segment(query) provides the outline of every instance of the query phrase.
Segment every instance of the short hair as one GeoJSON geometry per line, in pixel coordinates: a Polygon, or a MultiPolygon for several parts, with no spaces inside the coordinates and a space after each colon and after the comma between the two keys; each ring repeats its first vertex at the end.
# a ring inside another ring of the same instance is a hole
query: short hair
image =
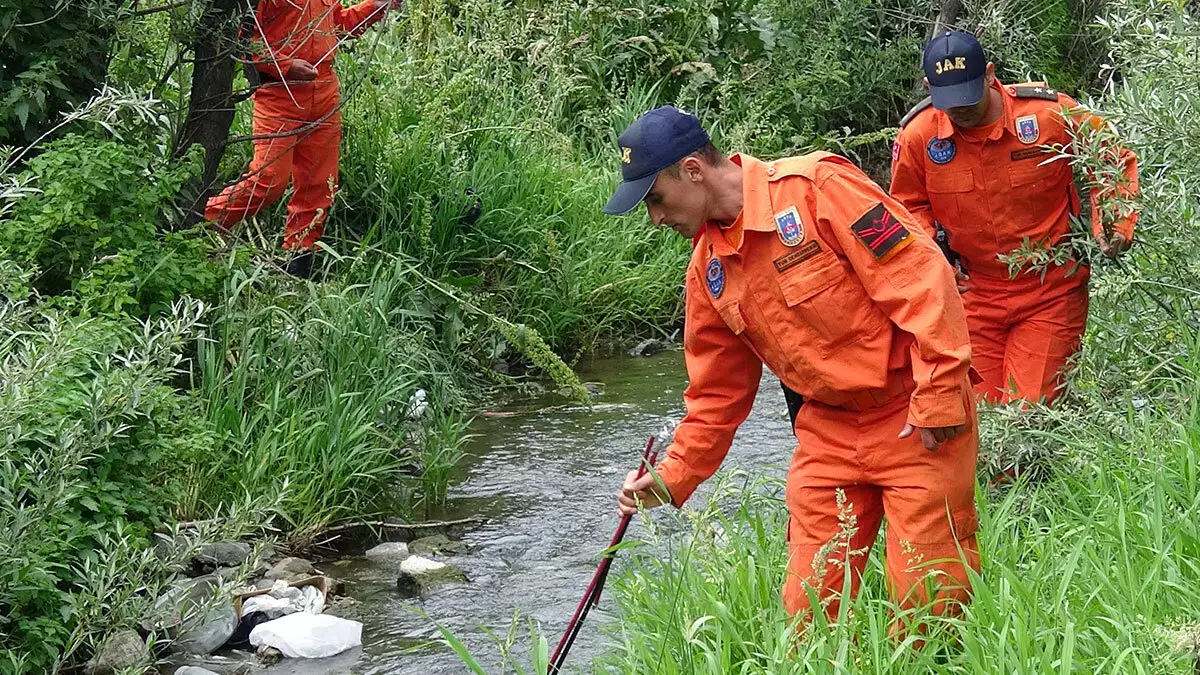
{"type": "Polygon", "coordinates": [[[679,161],[662,170],[677,179],[681,177],[681,162],[689,157],[697,157],[710,166],[716,167],[727,158],[710,142],[702,147],[680,159],[679,161]]]}

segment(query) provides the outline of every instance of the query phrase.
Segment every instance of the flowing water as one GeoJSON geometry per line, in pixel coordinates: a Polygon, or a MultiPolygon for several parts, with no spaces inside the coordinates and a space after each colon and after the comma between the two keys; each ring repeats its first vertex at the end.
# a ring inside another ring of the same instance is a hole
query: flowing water
{"type": "MultiPolygon", "coordinates": [[[[650,358],[598,360],[581,368],[581,377],[605,384],[605,391],[591,408],[560,407],[509,417],[477,419],[457,483],[450,488],[446,518],[483,516],[489,519],[463,537],[473,550],[466,554],[436,559],[456,565],[470,577],[470,584],[442,588],[423,601],[401,600],[395,591],[395,566],[362,559],[343,561],[325,571],[347,580],[347,594],[359,601],[355,617],[364,623],[362,649],[320,662],[287,661],[269,670],[271,675],[328,673],[418,673],[432,675],[469,672],[448,647],[426,645],[440,636],[432,621],[437,621],[461,639],[489,673],[502,673],[500,649],[485,628],[504,639],[513,623],[514,611],[521,612],[515,656],[528,668],[529,618],[539,624],[553,651],[618,523],[614,496],[627,471],[635,467],[648,436],[683,414],[681,394],[686,378],[681,352],[667,352],[650,358]]],[[[726,465],[784,474],[793,443],[779,381],[766,372],[751,416],[739,431],[726,465]]],[[[593,610],[571,651],[566,672],[585,672],[591,659],[605,648],[599,624],[616,619],[593,610]]],[[[641,530],[636,518],[625,539],[638,539],[641,530]]],[[[509,410],[535,410],[539,404],[527,401],[509,410]]],[[[612,610],[611,594],[600,605],[612,610]]],[[[620,572],[619,555],[612,577],[620,572]]],[[[703,486],[694,499],[704,498],[703,486]]]]}

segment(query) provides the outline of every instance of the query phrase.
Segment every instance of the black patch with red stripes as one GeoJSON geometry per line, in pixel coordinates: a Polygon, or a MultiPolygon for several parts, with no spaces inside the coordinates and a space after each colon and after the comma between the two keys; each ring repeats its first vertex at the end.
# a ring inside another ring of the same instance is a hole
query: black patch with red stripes
{"type": "Polygon", "coordinates": [[[854,223],[851,228],[855,234],[873,255],[877,259],[884,259],[890,252],[897,251],[910,241],[911,235],[901,222],[892,215],[883,204],[879,203],[854,223]]]}

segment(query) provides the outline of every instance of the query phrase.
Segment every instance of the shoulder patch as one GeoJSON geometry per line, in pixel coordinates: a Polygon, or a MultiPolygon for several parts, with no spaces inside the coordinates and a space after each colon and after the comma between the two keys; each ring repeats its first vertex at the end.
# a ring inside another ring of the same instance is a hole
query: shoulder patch
{"type": "Polygon", "coordinates": [[[853,232],[878,261],[884,262],[909,245],[913,240],[911,233],[887,209],[882,203],[879,203],[850,226],[853,232]]]}
{"type": "Polygon", "coordinates": [[[1012,93],[1016,98],[1027,99],[1039,99],[1058,102],[1058,92],[1050,87],[1042,85],[1032,84],[1030,85],[1019,85],[1011,88],[1012,93]]]}
{"type": "Polygon", "coordinates": [[[902,129],[913,119],[924,110],[932,106],[932,101],[931,97],[927,97],[911,108],[899,122],[899,127],[902,129]]]}

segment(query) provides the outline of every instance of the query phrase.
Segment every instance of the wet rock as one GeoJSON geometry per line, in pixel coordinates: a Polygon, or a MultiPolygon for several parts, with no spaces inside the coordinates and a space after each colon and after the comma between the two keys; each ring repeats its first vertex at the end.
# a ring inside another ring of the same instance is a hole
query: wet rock
{"type": "Polygon", "coordinates": [[[180,538],[173,538],[167,534],[155,532],[153,536],[154,540],[153,545],[153,551],[158,560],[165,562],[174,557],[180,551],[186,547],[186,542],[180,538]]]}
{"type": "Polygon", "coordinates": [[[665,350],[665,344],[660,340],[651,338],[644,340],[638,344],[629,352],[630,356],[639,357],[648,357],[661,352],[665,350]]]}
{"type": "Polygon", "coordinates": [[[366,551],[365,556],[370,559],[383,560],[402,560],[410,555],[410,550],[408,544],[401,542],[387,542],[378,545],[366,551]]]}
{"type": "Polygon", "coordinates": [[[451,566],[413,555],[401,563],[400,575],[397,581],[397,590],[405,597],[427,597],[432,591],[441,586],[450,583],[463,583],[469,581],[464,573],[451,566]]]}
{"type": "Polygon", "coordinates": [[[280,561],[264,574],[264,579],[269,580],[282,579],[290,582],[318,574],[311,562],[300,558],[288,557],[280,561]]]}
{"type": "Polygon", "coordinates": [[[220,675],[222,674],[201,667],[191,666],[184,666],[175,671],[174,675],[220,675]]]}
{"type": "Polygon", "coordinates": [[[260,663],[268,666],[276,664],[283,659],[283,655],[281,651],[268,645],[262,645],[257,649],[256,654],[260,663]]]}
{"type": "Polygon", "coordinates": [[[252,548],[248,543],[233,541],[203,544],[192,559],[192,566],[199,574],[206,574],[223,567],[237,567],[247,562],[252,554],[252,548]]]}
{"type": "Polygon", "coordinates": [[[221,567],[214,570],[212,573],[217,579],[223,583],[230,583],[238,581],[242,569],[234,567],[221,567]]]}
{"type": "Polygon", "coordinates": [[[130,630],[123,630],[115,633],[108,638],[94,657],[86,664],[84,672],[88,675],[109,675],[121,669],[132,668],[149,664],[151,660],[147,645],[136,631],[130,630]]]}
{"type": "Polygon", "coordinates": [[[583,382],[582,384],[591,396],[595,397],[602,396],[605,392],[605,385],[600,382],[583,382]]]}
{"type": "Polygon", "coordinates": [[[171,641],[169,652],[176,653],[209,654],[225,643],[233,633],[238,621],[229,597],[219,597],[220,583],[215,575],[207,575],[175,583],[159,597],[142,627],[148,631],[163,630],[171,641]]]}
{"type": "Polygon", "coordinates": [[[362,621],[360,602],[350,597],[337,597],[332,599],[326,607],[324,613],[341,618],[352,620],[362,621]]]}
{"type": "Polygon", "coordinates": [[[467,545],[460,541],[454,541],[443,535],[438,534],[421,538],[408,543],[408,549],[411,554],[418,555],[445,555],[466,554],[469,549],[467,545]]]}

